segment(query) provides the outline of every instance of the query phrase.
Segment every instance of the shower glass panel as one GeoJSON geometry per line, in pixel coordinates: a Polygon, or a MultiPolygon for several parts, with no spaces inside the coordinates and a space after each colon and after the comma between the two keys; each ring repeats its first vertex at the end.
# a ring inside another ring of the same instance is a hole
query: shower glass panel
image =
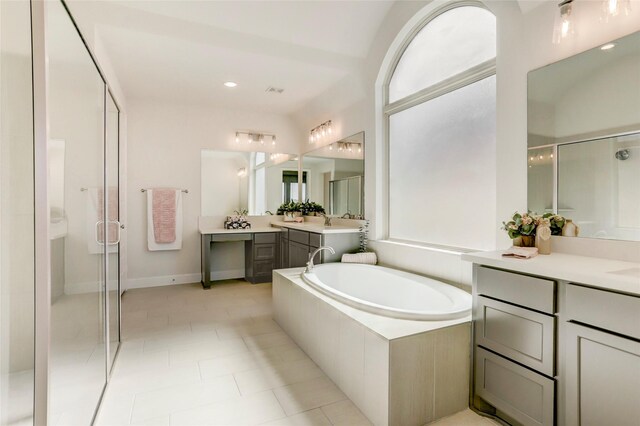
{"type": "Polygon", "coordinates": [[[107,361],[105,334],[105,237],[106,233],[104,200],[108,197],[105,185],[105,85],[96,67],[67,12],[61,2],[46,2],[46,30],[48,69],[48,98],[49,138],[52,149],[58,149],[58,157],[63,156],[64,162],[50,165],[49,182],[63,182],[63,195],[58,205],[51,204],[52,229],[57,229],[51,240],[51,322],[49,414],[59,424],[91,424],[106,382],[107,361]]]}
{"type": "Polygon", "coordinates": [[[33,425],[34,383],[34,195],[32,88],[30,6],[29,0],[0,1],[0,425],[33,425]]]}
{"type": "Polygon", "coordinates": [[[580,226],[580,236],[599,238],[636,241],[640,240],[640,167],[640,132],[630,135],[606,138],[558,146],[558,211],[571,219],[580,226]]]}
{"type": "Polygon", "coordinates": [[[106,176],[107,182],[106,201],[108,242],[107,249],[107,275],[106,279],[107,289],[107,298],[109,342],[109,355],[108,363],[109,372],[113,364],[120,340],[120,326],[119,322],[120,300],[120,269],[119,260],[120,238],[119,185],[119,110],[111,95],[107,92],[106,119],[106,176]]]}

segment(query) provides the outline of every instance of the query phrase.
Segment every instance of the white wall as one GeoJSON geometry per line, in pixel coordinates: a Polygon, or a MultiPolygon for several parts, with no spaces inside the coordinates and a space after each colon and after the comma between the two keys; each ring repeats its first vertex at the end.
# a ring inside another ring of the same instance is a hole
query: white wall
{"type": "MultiPolygon", "coordinates": [[[[545,2],[523,16],[516,1],[486,1],[486,6],[497,16],[497,77],[496,203],[492,206],[477,206],[492,210],[495,220],[495,248],[504,247],[511,243],[499,224],[516,210],[527,209],[527,168],[526,159],[527,137],[527,72],[531,70],[567,57],[640,29],[640,2],[635,0],[630,15],[606,24],[599,22],[600,2],[577,2],[575,8],[581,8],[581,13],[576,15],[576,37],[559,45],[552,44],[554,18],[558,10],[556,2],[545,2]]],[[[381,86],[396,49],[424,15],[444,2],[431,2],[398,2],[392,7],[375,38],[361,74],[349,78],[329,90],[294,115],[301,128],[311,129],[314,124],[330,118],[335,125],[335,141],[364,129],[366,138],[365,163],[365,191],[366,217],[372,221],[371,239],[385,238],[385,164],[381,122],[381,86]]],[[[401,268],[415,271],[456,283],[471,284],[470,265],[461,261],[459,253],[448,252],[383,242],[372,242],[371,247],[378,252],[381,262],[401,268]]],[[[314,150],[306,142],[301,145],[304,151],[314,150]]]]}
{"type": "Polygon", "coordinates": [[[200,281],[200,236],[198,230],[198,218],[200,214],[201,172],[199,165],[202,149],[235,151],[249,148],[245,145],[238,146],[234,140],[236,130],[258,130],[277,134],[278,143],[273,152],[296,152],[303,137],[289,118],[278,115],[170,104],[128,100],[128,188],[127,192],[128,210],[128,249],[129,256],[128,285],[132,287],[200,281]],[[191,192],[184,197],[184,225],[183,246],[181,250],[149,252],[147,248],[145,199],[139,189],[160,186],[185,188],[191,192]]]}

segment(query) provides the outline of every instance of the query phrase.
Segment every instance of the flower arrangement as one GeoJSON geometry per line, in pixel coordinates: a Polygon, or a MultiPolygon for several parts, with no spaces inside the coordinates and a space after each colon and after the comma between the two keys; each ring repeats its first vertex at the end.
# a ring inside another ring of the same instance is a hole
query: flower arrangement
{"type": "Polygon", "coordinates": [[[304,215],[314,215],[318,213],[323,214],[325,214],[325,210],[320,204],[307,200],[306,202],[302,203],[301,204],[301,211],[302,211],[304,215]]]}
{"type": "Polygon", "coordinates": [[[293,201],[289,201],[291,202],[281,204],[277,211],[277,215],[282,215],[287,213],[302,212],[302,208],[301,203],[293,201]]]}
{"type": "Polygon", "coordinates": [[[540,216],[534,212],[529,212],[523,213],[515,212],[510,221],[504,222],[502,229],[506,230],[508,235],[512,240],[516,240],[524,246],[533,246],[537,227],[541,225],[549,225],[552,235],[562,235],[562,230],[567,220],[562,216],[551,213],[546,213],[540,216]]]}
{"type": "Polygon", "coordinates": [[[224,229],[251,229],[251,224],[247,220],[248,210],[244,209],[234,210],[235,215],[231,216],[227,216],[227,218],[224,224],[224,229]]]}

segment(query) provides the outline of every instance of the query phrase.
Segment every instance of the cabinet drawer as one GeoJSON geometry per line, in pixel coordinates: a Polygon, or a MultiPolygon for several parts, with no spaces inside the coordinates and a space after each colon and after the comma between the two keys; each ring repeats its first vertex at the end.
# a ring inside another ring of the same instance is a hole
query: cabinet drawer
{"type": "Polygon", "coordinates": [[[566,289],[566,301],[567,319],[577,321],[638,339],[640,339],[640,298],[571,284],[566,289]]]}
{"type": "Polygon", "coordinates": [[[254,263],[254,274],[256,277],[263,276],[270,276],[274,268],[274,263],[272,260],[268,260],[262,261],[256,260],[254,263]]]}
{"type": "Polygon", "coordinates": [[[254,244],[254,260],[274,260],[276,257],[276,244],[254,244]]]}
{"type": "Polygon", "coordinates": [[[476,333],[476,343],[492,350],[549,376],[553,376],[555,372],[554,351],[555,317],[479,296],[477,300],[476,333]]]}
{"type": "Polygon", "coordinates": [[[554,411],[555,381],[545,377],[481,348],[476,347],[475,367],[476,371],[475,389],[476,394],[506,414],[524,425],[549,426],[554,425],[554,411]]]}
{"type": "Polygon", "coordinates": [[[477,290],[478,294],[485,295],[551,314],[555,313],[555,290],[556,284],[554,281],[522,275],[484,267],[477,267],[477,290]]]}
{"type": "Polygon", "coordinates": [[[254,241],[256,244],[260,244],[275,243],[276,241],[276,233],[256,233],[254,237],[254,241]]]}
{"type": "Polygon", "coordinates": [[[321,242],[322,236],[321,234],[314,233],[310,233],[309,236],[309,245],[312,247],[317,248],[321,246],[321,242]]]}
{"type": "Polygon", "coordinates": [[[303,244],[308,245],[309,245],[309,232],[292,229],[290,229],[289,232],[289,240],[292,241],[303,244]]]}

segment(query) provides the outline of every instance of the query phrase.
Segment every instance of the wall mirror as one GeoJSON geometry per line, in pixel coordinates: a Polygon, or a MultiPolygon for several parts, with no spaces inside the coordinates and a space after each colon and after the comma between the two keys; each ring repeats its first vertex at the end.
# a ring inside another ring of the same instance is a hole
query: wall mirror
{"type": "Polygon", "coordinates": [[[328,215],[339,216],[344,216],[348,214],[354,217],[362,218],[364,214],[364,131],[305,154],[302,160],[302,199],[312,201],[322,205],[328,215]]]}
{"type": "Polygon", "coordinates": [[[579,225],[581,237],[640,241],[640,31],[528,73],[528,209],[538,213],[553,212],[572,219],[579,225]]]}
{"type": "Polygon", "coordinates": [[[298,201],[299,190],[298,185],[298,156],[290,154],[279,154],[260,152],[250,152],[201,150],[201,216],[225,216],[232,215],[236,211],[247,210],[250,215],[276,214],[277,209],[282,203],[290,201],[298,201]]]}

